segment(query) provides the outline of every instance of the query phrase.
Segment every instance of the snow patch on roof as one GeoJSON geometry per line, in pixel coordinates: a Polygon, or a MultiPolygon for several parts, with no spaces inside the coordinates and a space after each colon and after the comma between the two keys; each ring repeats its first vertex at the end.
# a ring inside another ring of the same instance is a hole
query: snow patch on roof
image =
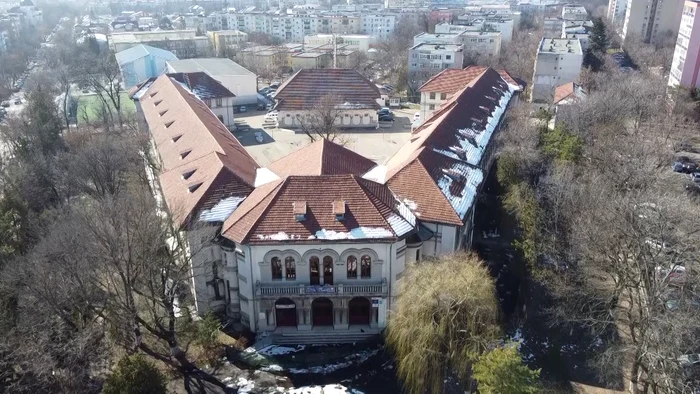
{"type": "Polygon", "coordinates": [[[374,181],[381,184],[384,184],[386,180],[387,168],[385,165],[378,165],[373,168],[363,175],[363,178],[369,180],[374,181]]]}
{"type": "Polygon", "coordinates": [[[254,187],[258,187],[276,180],[280,179],[278,176],[266,167],[262,168],[258,168],[256,171],[256,175],[254,183],[254,187]]]}
{"type": "Polygon", "coordinates": [[[437,183],[442,192],[448,200],[459,217],[464,220],[466,214],[473,205],[476,195],[479,186],[483,180],[483,173],[481,170],[468,167],[461,163],[455,165],[450,169],[452,174],[460,174],[458,177],[444,174],[440,177],[437,183]],[[455,182],[464,183],[463,185],[455,185],[455,182]]]}
{"type": "Polygon", "coordinates": [[[272,240],[276,241],[293,240],[298,240],[302,238],[298,235],[291,235],[287,234],[284,232],[277,232],[279,233],[266,235],[260,234],[256,235],[257,239],[262,240],[272,240]]]}
{"type": "Polygon", "coordinates": [[[359,227],[350,230],[349,232],[338,232],[331,230],[327,230],[323,229],[316,232],[315,235],[316,239],[323,240],[336,240],[359,239],[393,238],[394,234],[389,230],[385,228],[359,227]]]}
{"type": "Polygon", "coordinates": [[[202,211],[199,218],[201,221],[210,222],[222,222],[226,220],[235,210],[246,197],[233,197],[225,198],[218,202],[215,206],[210,209],[202,211]]]}

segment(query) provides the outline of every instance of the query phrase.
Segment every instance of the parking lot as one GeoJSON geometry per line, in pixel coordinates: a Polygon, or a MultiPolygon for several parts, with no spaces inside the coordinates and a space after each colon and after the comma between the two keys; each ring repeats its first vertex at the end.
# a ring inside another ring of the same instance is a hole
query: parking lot
{"type": "MultiPolygon", "coordinates": [[[[260,165],[264,166],[292,152],[309,143],[309,137],[299,131],[277,128],[262,127],[266,111],[256,111],[237,115],[236,122],[240,128],[233,133],[260,165]],[[258,143],[255,138],[255,131],[263,131],[263,143],[258,143]]],[[[348,148],[379,163],[390,157],[409,139],[411,128],[411,121],[416,110],[404,109],[393,110],[395,122],[381,124],[379,129],[355,129],[345,130],[339,137],[340,142],[348,148]]]]}

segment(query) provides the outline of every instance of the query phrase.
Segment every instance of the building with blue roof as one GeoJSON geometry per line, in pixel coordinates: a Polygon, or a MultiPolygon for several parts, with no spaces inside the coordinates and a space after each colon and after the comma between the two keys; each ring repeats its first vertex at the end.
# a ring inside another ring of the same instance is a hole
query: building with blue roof
{"type": "Polygon", "coordinates": [[[156,77],[166,72],[168,61],[179,60],[172,52],[141,44],[116,53],[116,58],[119,65],[122,78],[125,88],[128,89],[147,79],[156,77]]]}

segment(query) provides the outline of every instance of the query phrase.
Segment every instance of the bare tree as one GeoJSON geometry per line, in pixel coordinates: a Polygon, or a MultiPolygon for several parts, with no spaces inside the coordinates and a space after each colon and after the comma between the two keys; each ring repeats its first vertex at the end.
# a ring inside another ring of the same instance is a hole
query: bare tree
{"type": "Polygon", "coordinates": [[[296,120],[301,131],[308,136],[311,141],[319,139],[326,139],[342,144],[342,135],[340,127],[344,117],[353,107],[347,107],[340,96],[331,94],[320,97],[313,109],[304,114],[297,114],[296,120]]]}

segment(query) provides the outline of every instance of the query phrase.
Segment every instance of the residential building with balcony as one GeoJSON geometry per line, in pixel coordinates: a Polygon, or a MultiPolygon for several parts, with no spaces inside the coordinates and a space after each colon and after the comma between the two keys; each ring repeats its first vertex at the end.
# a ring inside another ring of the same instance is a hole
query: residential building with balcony
{"type": "Polygon", "coordinates": [[[248,41],[248,34],[238,30],[224,30],[220,31],[216,31],[208,32],[207,35],[212,45],[217,56],[221,56],[238,48],[244,43],[248,41]]]}
{"type": "MultiPolygon", "coordinates": [[[[160,210],[171,218],[189,253],[182,263],[192,265],[192,276],[183,287],[191,290],[192,302],[200,315],[215,310],[255,332],[271,332],[273,340],[311,342],[320,335],[329,334],[339,342],[380,333],[397,294],[396,285],[407,265],[428,256],[437,256],[470,247],[475,201],[493,160],[491,143],[518,89],[493,70],[486,69],[454,95],[413,133],[413,137],[387,162],[380,165],[324,138],[261,168],[238,141],[195,96],[174,79],[162,75],[151,84],[140,98],[140,109],[150,135],[156,166],[148,171],[160,210]]],[[[323,86],[324,79],[305,80],[307,89],[323,86]]],[[[308,94],[285,97],[282,101],[303,100],[308,94]]],[[[356,94],[363,89],[350,88],[346,94],[356,94]]],[[[349,95],[345,100],[365,100],[349,95]]]]}
{"type": "Polygon", "coordinates": [[[700,11],[699,6],[700,2],[696,0],[686,0],[684,5],[682,17],[672,63],[668,82],[669,86],[680,86],[689,89],[700,88],[700,11]]]}
{"type": "Polygon", "coordinates": [[[624,23],[626,12],[628,0],[609,0],[608,4],[607,17],[613,24],[616,28],[621,28],[624,23]]]}
{"type": "Polygon", "coordinates": [[[685,0],[629,0],[627,4],[624,22],[621,33],[622,40],[632,40],[637,39],[647,43],[655,43],[669,34],[674,36],[678,33],[685,0]]]}
{"type": "Polygon", "coordinates": [[[340,45],[349,50],[356,51],[367,52],[373,43],[373,37],[368,35],[341,35],[321,34],[304,36],[304,45],[306,49],[332,44],[335,36],[335,44],[340,45]]]}
{"type": "Polygon", "coordinates": [[[577,81],[580,75],[583,59],[583,55],[580,40],[576,39],[552,38],[543,38],[540,43],[537,55],[534,72],[531,99],[533,103],[550,105],[553,101],[555,88],[566,83],[577,81]]]}
{"type": "Polygon", "coordinates": [[[461,69],[464,65],[464,46],[461,44],[446,44],[418,43],[409,49],[408,54],[409,58],[408,61],[409,83],[413,86],[418,87],[433,76],[446,69],[461,69]]]}

